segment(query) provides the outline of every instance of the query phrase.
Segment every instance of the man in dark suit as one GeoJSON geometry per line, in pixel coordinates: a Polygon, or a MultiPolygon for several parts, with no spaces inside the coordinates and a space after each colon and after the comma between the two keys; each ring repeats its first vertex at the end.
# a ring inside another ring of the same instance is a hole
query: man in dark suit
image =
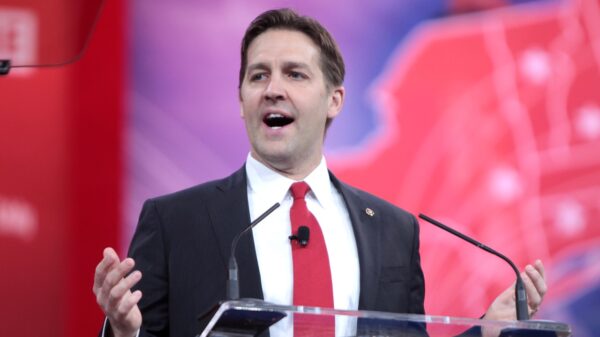
{"type": "MultiPolygon", "coordinates": [[[[378,198],[340,182],[327,169],[322,149],[327,127],[342,109],[345,93],[343,86],[344,66],[337,46],[327,31],[316,21],[287,10],[276,10],[263,13],[252,22],[243,39],[239,94],[241,110],[251,145],[251,152],[244,167],[227,178],[147,201],[143,208],[127,259],[121,261],[113,249],[107,248],[96,270],[93,291],[107,318],[102,334],[118,336],[192,336],[198,331],[197,316],[225,297],[227,262],[232,239],[265,209],[262,204],[280,201],[283,205],[241,242],[238,248],[241,297],[261,298],[281,304],[291,304],[293,289],[289,235],[292,200],[289,189],[293,182],[304,181],[311,187],[305,201],[321,226],[331,267],[334,307],[341,309],[361,309],[423,314],[424,282],[420,265],[418,223],[412,215],[378,198]]],[[[528,266],[524,274],[532,312],[537,309],[546,290],[542,264],[538,261],[534,266],[528,266]]],[[[491,319],[509,319],[514,317],[514,300],[509,286],[494,302],[486,314],[491,319]]]]}

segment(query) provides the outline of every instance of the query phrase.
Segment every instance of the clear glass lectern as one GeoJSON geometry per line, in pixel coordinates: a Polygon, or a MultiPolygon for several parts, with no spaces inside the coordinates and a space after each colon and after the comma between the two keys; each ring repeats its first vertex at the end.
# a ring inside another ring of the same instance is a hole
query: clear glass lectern
{"type": "MultiPolygon", "coordinates": [[[[257,336],[264,332],[270,327],[284,322],[286,317],[330,317],[337,322],[343,321],[352,328],[342,334],[337,330],[336,336],[429,336],[433,337],[442,336],[536,336],[543,337],[548,336],[566,337],[571,336],[571,330],[567,324],[550,321],[497,321],[441,316],[404,314],[370,311],[351,311],[312,307],[274,305],[260,300],[250,299],[246,300],[228,301],[220,305],[199,337],[226,337],[257,336]]],[[[297,332],[294,337],[317,336],[332,336],[331,328],[322,326],[322,320],[315,320],[313,325],[310,320],[303,319],[302,324],[309,325],[307,332],[299,336],[297,332]]]]}

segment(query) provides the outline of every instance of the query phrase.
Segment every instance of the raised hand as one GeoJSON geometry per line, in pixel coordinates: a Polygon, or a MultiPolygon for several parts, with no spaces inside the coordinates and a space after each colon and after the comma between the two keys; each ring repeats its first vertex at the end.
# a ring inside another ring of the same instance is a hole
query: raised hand
{"type": "MultiPolygon", "coordinates": [[[[544,296],[547,291],[547,285],[545,281],[545,273],[543,263],[537,259],[533,265],[527,265],[524,272],[521,273],[528,297],[528,310],[531,317],[538,311],[544,296]]],[[[515,293],[514,284],[499,295],[492,303],[485,314],[484,319],[503,320],[516,320],[515,293]]]]}
{"type": "Polygon", "coordinates": [[[134,259],[126,258],[121,262],[115,250],[109,247],[104,250],[102,260],[96,267],[94,280],[93,291],[96,296],[97,302],[109,320],[114,337],[134,337],[141,326],[142,316],[137,304],[142,296],[141,291],[137,290],[132,293],[131,288],[141,279],[142,275],[140,271],[132,271],[135,265],[134,259]]]}

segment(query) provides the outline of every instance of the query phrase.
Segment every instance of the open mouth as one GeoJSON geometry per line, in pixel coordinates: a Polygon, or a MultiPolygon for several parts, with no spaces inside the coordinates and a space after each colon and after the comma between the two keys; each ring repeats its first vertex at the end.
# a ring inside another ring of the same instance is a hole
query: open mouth
{"type": "Polygon", "coordinates": [[[263,121],[268,127],[273,128],[280,128],[290,124],[294,121],[294,119],[280,114],[274,113],[269,113],[264,117],[263,121]]]}

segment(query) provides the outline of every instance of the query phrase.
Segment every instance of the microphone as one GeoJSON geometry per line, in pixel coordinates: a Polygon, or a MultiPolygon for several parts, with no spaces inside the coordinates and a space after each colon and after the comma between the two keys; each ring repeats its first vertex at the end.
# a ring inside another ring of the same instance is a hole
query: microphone
{"type": "Polygon", "coordinates": [[[299,245],[302,247],[306,247],[307,246],[309,241],[310,231],[309,227],[305,226],[300,226],[298,229],[297,234],[289,236],[290,241],[292,241],[297,240],[299,245]]]}
{"type": "Polygon", "coordinates": [[[275,204],[257,218],[247,227],[242,231],[235,236],[232,242],[230,257],[228,267],[228,278],[226,287],[227,295],[227,300],[232,300],[239,299],[239,288],[238,271],[238,267],[235,255],[235,251],[239,240],[242,236],[253,228],[276,209],[281,205],[279,203],[275,203],[275,204]]]}
{"type": "Polygon", "coordinates": [[[459,232],[423,214],[419,214],[420,218],[464,240],[490,253],[499,257],[505,261],[511,266],[515,273],[517,278],[515,287],[516,309],[517,320],[529,320],[529,317],[527,301],[527,296],[522,278],[519,271],[513,262],[508,258],[502,254],[491,248],[462,233],[459,232]]]}

